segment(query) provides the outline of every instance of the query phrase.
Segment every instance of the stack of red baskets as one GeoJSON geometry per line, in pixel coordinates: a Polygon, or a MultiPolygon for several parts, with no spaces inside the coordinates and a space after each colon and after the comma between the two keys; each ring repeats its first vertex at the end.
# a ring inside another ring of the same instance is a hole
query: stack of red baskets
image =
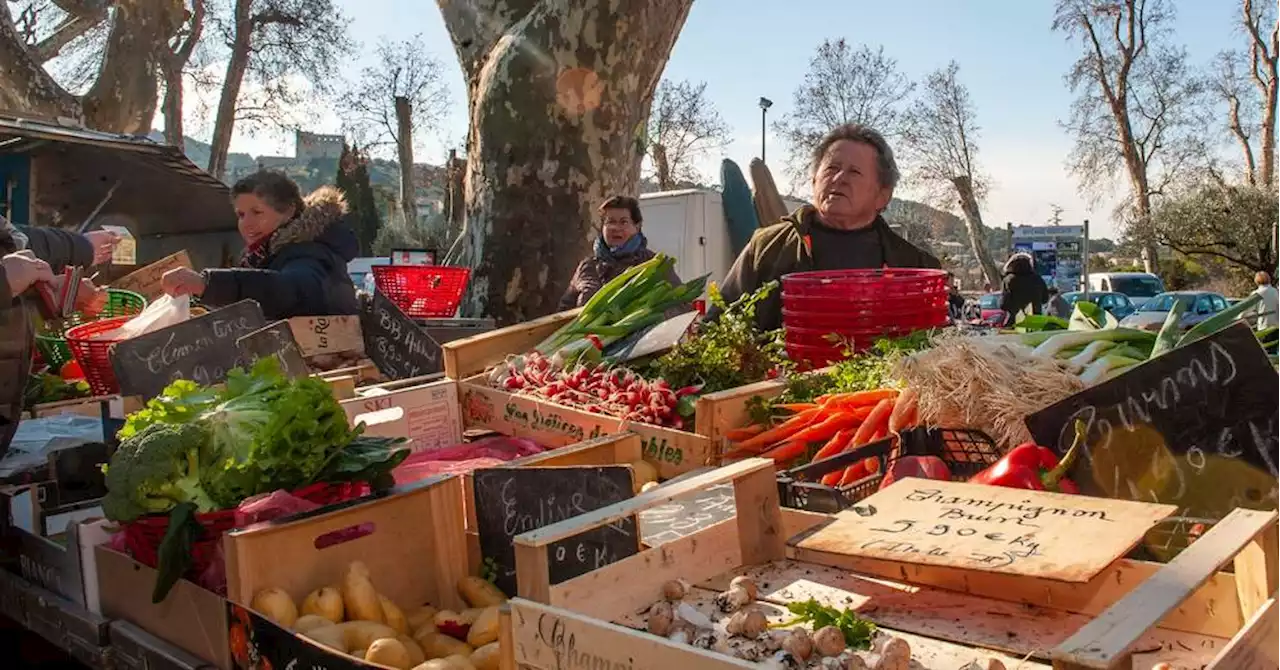
{"type": "Polygon", "coordinates": [[[848,270],[794,273],[782,277],[783,323],[788,354],[791,359],[807,367],[818,368],[843,359],[847,347],[856,352],[869,347],[879,338],[903,336],[917,330],[946,326],[948,322],[948,304],[947,275],[943,270],[886,268],[877,270],[848,270]]]}
{"type": "Polygon", "coordinates": [[[122,339],[110,337],[112,333],[134,317],[122,316],[88,323],[67,330],[65,336],[69,348],[75,361],[79,364],[94,396],[112,395],[118,393],[120,389],[110,359],[109,352],[112,345],[118,343],[122,339]]]}
{"type": "Polygon", "coordinates": [[[386,296],[410,318],[449,318],[455,315],[468,283],[471,270],[465,267],[438,266],[389,265],[372,267],[377,290],[386,296]]]}

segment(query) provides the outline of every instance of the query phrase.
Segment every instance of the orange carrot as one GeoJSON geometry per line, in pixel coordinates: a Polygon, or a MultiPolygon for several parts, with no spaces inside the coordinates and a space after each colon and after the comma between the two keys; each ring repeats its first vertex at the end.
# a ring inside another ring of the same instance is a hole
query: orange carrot
{"type": "Polygon", "coordinates": [[[741,442],[756,436],[763,432],[767,428],[762,424],[753,424],[747,427],[726,431],[725,438],[732,442],[741,442]]]}
{"type": "Polygon", "coordinates": [[[804,454],[807,447],[807,443],[799,440],[791,440],[773,448],[761,455],[763,457],[772,459],[778,464],[786,463],[804,454]]]}
{"type": "Polygon", "coordinates": [[[773,406],[776,408],[797,413],[807,410],[819,407],[817,403],[787,403],[785,404],[780,404],[773,406]]]}
{"type": "Polygon", "coordinates": [[[879,431],[887,427],[894,404],[894,397],[885,397],[878,402],[865,420],[860,426],[851,443],[854,448],[871,443],[871,438],[879,431]]]}
{"type": "Polygon", "coordinates": [[[833,412],[825,416],[820,423],[816,421],[811,425],[792,435],[790,439],[812,442],[819,441],[826,442],[839,431],[855,426],[864,421],[870,412],[870,408],[860,408],[852,411],[843,411],[833,412]]]}
{"type": "Polygon", "coordinates": [[[766,430],[746,440],[740,442],[736,445],[737,449],[759,453],[767,447],[785,439],[809,425],[814,420],[822,415],[820,408],[814,408],[795,415],[779,426],[766,430]]]}
{"type": "Polygon", "coordinates": [[[898,396],[888,423],[888,430],[894,434],[909,426],[914,425],[908,422],[914,414],[918,401],[918,393],[913,389],[907,389],[898,396]]]}
{"type": "Polygon", "coordinates": [[[839,454],[849,442],[856,431],[856,427],[850,427],[839,431],[813,456],[813,462],[839,454]]]}
{"type": "Polygon", "coordinates": [[[842,407],[873,406],[881,400],[897,398],[899,392],[895,389],[877,389],[875,390],[854,392],[848,393],[830,394],[822,404],[826,406],[836,405],[842,407]]]}
{"type": "Polygon", "coordinates": [[[842,487],[853,484],[879,471],[880,467],[880,460],[874,457],[870,457],[851,466],[845,470],[838,485],[842,487]]]}

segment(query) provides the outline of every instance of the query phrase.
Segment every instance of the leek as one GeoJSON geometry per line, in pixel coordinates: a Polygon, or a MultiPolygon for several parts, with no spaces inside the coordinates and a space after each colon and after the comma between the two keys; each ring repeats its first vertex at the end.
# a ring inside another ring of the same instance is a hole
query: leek
{"type": "Polygon", "coordinates": [[[1139,330],[1122,328],[1114,328],[1102,330],[1081,330],[1056,333],[1034,349],[1033,353],[1038,356],[1049,358],[1054,358],[1060,351],[1077,346],[1086,346],[1094,341],[1101,340],[1116,342],[1154,340],[1155,334],[1139,330]]]}
{"type": "Polygon", "coordinates": [[[1196,325],[1180,338],[1177,346],[1181,346],[1212,335],[1230,326],[1246,312],[1254,308],[1262,299],[1261,295],[1255,293],[1236,304],[1196,325]]]}
{"type": "Polygon", "coordinates": [[[1080,353],[1073,357],[1068,361],[1068,365],[1077,372],[1085,368],[1096,359],[1099,354],[1107,349],[1116,346],[1116,343],[1109,340],[1101,339],[1092,342],[1085,347],[1080,353]]]}
{"type": "Polygon", "coordinates": [[[1177,347],[1179,338],[1180,322],[1187,305],[1182,301],[1176,301],[1168,313],[1161,329],[1158,334],[1151,354],[1151,358],[1157,357],[1177,347]]]}
{"type": "Polygon", "coordinates": [[[1136,359],[1115,355],[1109,355],[1092,362],[1079,377],[1086,387],[1092,386],[1104,380],[1108,373],[1119,368],[1126,368],[1143,362],[1136,359]]]}

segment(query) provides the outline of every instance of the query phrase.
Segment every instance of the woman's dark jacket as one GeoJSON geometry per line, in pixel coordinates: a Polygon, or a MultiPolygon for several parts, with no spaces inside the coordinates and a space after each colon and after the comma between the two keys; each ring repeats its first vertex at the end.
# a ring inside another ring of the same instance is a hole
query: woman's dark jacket
{"type": "Polygon", "coordinates": [[[347,263],[359,254],[359,244],[354,232],[345,222],[347,205],[341,191],[327,185],[307,196],[302,213],[276,230],[267,243],[265,255],[248,262],[248,267],[205,270],[206,286],[200,301],[214,307],[222,307],[246,299],[257,300],[267,321],[303,316],[357,314],[358,306],[354,285],[347,270],[347,263]]]}
{"type": "MultiPolygon", "coordinates": [[[[618,276],[627,269],[652,259],[657,255],[647,248],[647,242],[641,233],[637,233],[641,238],[639,248],[632,252],[616,254],[609,250],[602,240],[598,241],[593,255],[582,261],[577,267],[566,292],[560,301],[559,307],[561,311],[583,306],[602,286],[618,276]]],[[[675,287],[682,282],[673,270],[666,279],[675,287]]]]}
{"type": "Polygon", "coordinates": [[[1030,306],[1032,314],[1040,314],[1042,305],[1049,300],[1048,289],[1043,279],[1035,273],[1031,257],[1025,254],[1016,254],[1005,263],[1000,305],[1000,309],[1006,313],[1006,326],[1014,324],[1019,313],[1030,306]]]}

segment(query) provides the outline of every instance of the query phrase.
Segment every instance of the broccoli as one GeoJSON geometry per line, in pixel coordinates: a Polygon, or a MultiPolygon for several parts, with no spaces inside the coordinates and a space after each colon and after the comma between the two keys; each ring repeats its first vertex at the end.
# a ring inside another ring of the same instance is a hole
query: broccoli
{"type": "Polygon", "coordinates": [[[120,522],[131,521],[143,515],[167,513],[180,503],[191,502],[201,513],[218,509],[199,481],[203,470],[210,467],[210,435],[208,429],[197,423],[169,424],[150,424],[121,442],[105,471],[105,483],[109,493],[102,499],[102,508],[106,518],[120,522]]]}

